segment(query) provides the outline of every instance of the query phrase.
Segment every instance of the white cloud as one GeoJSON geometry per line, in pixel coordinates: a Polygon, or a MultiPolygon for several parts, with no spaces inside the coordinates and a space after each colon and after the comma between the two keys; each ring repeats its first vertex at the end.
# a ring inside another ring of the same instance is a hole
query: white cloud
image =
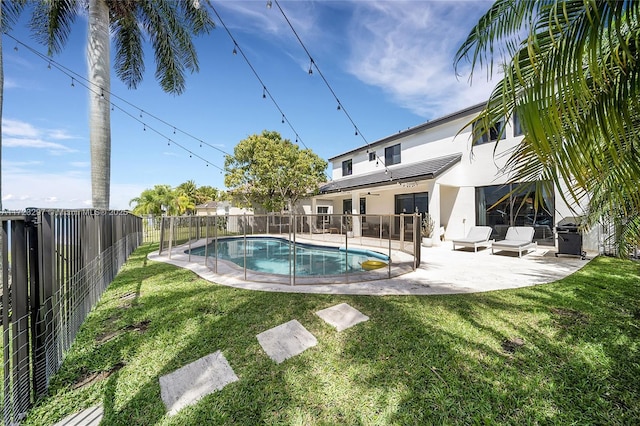
{"type": "Polygon", "coordinates": [[[351,22],[349,37],[351,53],[348,68],[350,72],[365,83],[379,87],[391,96],[395,102],[426,118],[434,118],[486,100],[489,95],[493,85],[476,79],[470,88],[466,77],[457,78],[453,68],[453,58],[458,47],[473,25],[473,20],[489,7],[490,3],[480,2],[391,2],[387,1],[377,2],[359,2],[351,22]]]}
{"type": "Polygon", "coordinates": [[[3,136],[11,136],[23,138],[34,138],[40,136],[40,131],[36,129],[33,125],[22,121],[9,119],[2,119],[2,128],[3,136]]]}
{"type": "Polygon", "coordinates": [[[48,142],[41,139],[33,138],[3,138],[3,147],[24,148],[42,148],[50,150],[52,152],[76,152],[76,150],[69,148],[64,145],[58,143],[52,142],[48,142]]]}
{"type": "MultiPolygon", "coordinates": [[[[26,168],[14,167],[3,171],[3,190],[4,194],[2,208],[10,210],[23,210],[28,207],[49,208],[86,208],[91,207],[91,186],[90,179],[87,175],[80,176],[70,173],[59,174],[51,173],[40,173],[31,171],[26,168]]],[[[112,184],[110,205],[111,209],[120,210],[129,210],[129,200],[139,195],[148,186],[135,184],[112,184]]]]}
{"type": "Polygon", "coordinates": [[[52,142],[47,139],[61,140],[77,139],[63,129],[40,129],[30,123],[19,120],[9,119],[2,119],[3,147],[22,148],[47,149],[52,153],[58,154],[63,153],[77,152],[77,150],[68,147],[58,142],[52,142]]]}

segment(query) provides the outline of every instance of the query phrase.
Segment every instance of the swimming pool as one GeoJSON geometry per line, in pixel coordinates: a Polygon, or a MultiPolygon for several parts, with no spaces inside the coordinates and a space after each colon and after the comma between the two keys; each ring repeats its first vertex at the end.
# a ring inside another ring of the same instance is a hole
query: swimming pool
{"type": "MultiPolygon", "coordinates": [[[[302,276],[339,275],[347,273],[356,273],[366,271],[361,267],[362,262],[372,259],[388,262],[388,256],[382,253],[365,249],[353,248],[348,249],[300,243],[295,243],[295,276],[302,276]]],[[[253,271],[274,274],[290,275],[293,271],[293,263],[289,261],[293,254],[293,246],[291,242],[285,239],[270,237],[246,237],[246,268],[253,271]]],[[[217,240],[217,255],[219,259],[228,260],[241,267],[245,266],[244,261],[245,257],[244,238],[224,238],[217,240]]],[[[216,241],[209,243],[206,254],[211,257],[216,256],[216,241]]],[[[191,254],[205,256],[205,245],[191,250],[191,254]]]]}

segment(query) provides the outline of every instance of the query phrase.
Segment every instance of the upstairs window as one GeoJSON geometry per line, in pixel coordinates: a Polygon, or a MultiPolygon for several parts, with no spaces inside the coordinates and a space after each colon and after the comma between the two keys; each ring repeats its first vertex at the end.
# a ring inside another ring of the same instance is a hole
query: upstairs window
{"type": "Polygon", "coordinates": [[[520,119],[517,113],[514,112],[513,117],[513,125],[514,137],[521,136],[524,134],[523,131],[520,119]]]}
{"type": "Polygon", "coordinates": [[[347,176],[352,175],[353,171],[353,169],[352,160],[350,159],[342,162],[342,176],[347,176]]]}
{"type": "Polygon", "coordinates": [[[398,144],[393,146],[385,148],[385,166],[388,166],[401,163],[401,146],[402,145],[398,144]]]}
{"type": "Polygon", "coordinates": [[[369,152],[368,157],[370,162],[376,160],[376,153],[374,152],[369,152]]]}
{"type": "MultiPolygon", "coordinates": [[[[504,130],[504,120],[501,120],[493,126],[489,128],[488,132],[484,133],[480,139],[476,141],[477,146],[478,145],[490,142],[494,142],[500,139],[501,140],[506,138],[504,130]]],[[[475,122],[473,126],[474,126],[474,134],[477,127],[483,125],[479,122],[475,122]]]]}

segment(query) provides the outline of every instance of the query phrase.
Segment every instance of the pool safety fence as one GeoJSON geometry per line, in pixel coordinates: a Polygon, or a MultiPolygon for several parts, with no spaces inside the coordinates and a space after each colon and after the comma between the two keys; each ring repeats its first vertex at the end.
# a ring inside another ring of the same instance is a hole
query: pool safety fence
{"type": "Polygon", "coordinates": [[[130,254],[143,242],[141,218],[121,211],[79,210],[51,210],[29,209],[22,213],[0,213],[2,228],[0,235],[2,290],[3,370],[2,404],[3,425],[19,424],[37,398],[46,393],[52,375],[57,372],[81,325],[130,254]]]}
{"type": "MultiPolygon", "coordinates": [[[[215,273],[221,273],[217,240],[230,237],[241,238],[271,236],[290,241],[289,271],[285,280],[292,285],[299,283],[325,283],[348,282],[390,278],[417,268],[420,263],[420,232],[421,214],[381,215],[307,214],[278,215],[274,214],[244,214],[240,215],[220,215],[163,217],[160,227],[160,239],[159,254],[171,257],[173,249],[179,246],[189,257],[189,261],[198,262],[203,261],[201,256],[192,255],[192,248],[205,246],[204,262],[215,273]],[[297,248],[301,244],[311,244],[342,248],[345,256],[345,270],[331,275],[309,277],[300,272],[308,269],[310,260],[298,255],[297,248]],[[349,267],[349,252],[358,247],[365,247],[386,255],[390,258],[386,270],[366,271],[357,275],[349,267]]],[[[247,258],[253,255],[245,241],[243,252],[235,254],[242,258],[242,279],[250,281],[264,279],[264,275],[247,268],[247,258]]]]}

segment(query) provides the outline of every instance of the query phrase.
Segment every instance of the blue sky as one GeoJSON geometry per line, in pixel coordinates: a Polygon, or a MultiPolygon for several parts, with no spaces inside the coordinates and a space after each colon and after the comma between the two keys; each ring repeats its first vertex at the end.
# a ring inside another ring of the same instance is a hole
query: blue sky
{"type": "MultiPolygon", "coordinates": [[[[430,120],[485,100],[492,89],[483,72],[477,72],[471,86],[466,75],[456,77],[453,68],[453,55],[479,17],[490,7],[491,1],[412,1],[279,1],[282,8],[361,134],[356,137],[354,128],[317,72],[309,76],[309,59],[275,4],[268,10],[265,1],[215,1],[211,2],[305,146],[325,159],[430,120]]],[[[111,209],[129,209],[129,200],[156,184],[177,185],[187,180],[224,189],[224,152],[232,153],[235,145],[246,137],[266,129],[280,132],[284,138],[295,140],[296,136],[271,100],[262,98],[263,88],[241,55],[233,55],[233,42],[217,18],[215,31],[195,40],[200,62],[200,73],[187,75],[187,91],[179,97],[162,92],[154,77],[155,65],[151,52],[145,56],[146,73],[143,83],[135,90],[128,90],[112,72],[112,138],[111,209]]],[[[91,206],[88,122],[88,90],[57,66],[86,77],[85,47],[86,18],[78,17],[63,53],[54,56],[52,66],[20,43],[46,54],[45,49],[35,42],[22,21],[9,33],[21,43],[2,35],[5,80],[2,137],[2,197],[4,209],[43,208],[82,208],[91,206]]]]}

